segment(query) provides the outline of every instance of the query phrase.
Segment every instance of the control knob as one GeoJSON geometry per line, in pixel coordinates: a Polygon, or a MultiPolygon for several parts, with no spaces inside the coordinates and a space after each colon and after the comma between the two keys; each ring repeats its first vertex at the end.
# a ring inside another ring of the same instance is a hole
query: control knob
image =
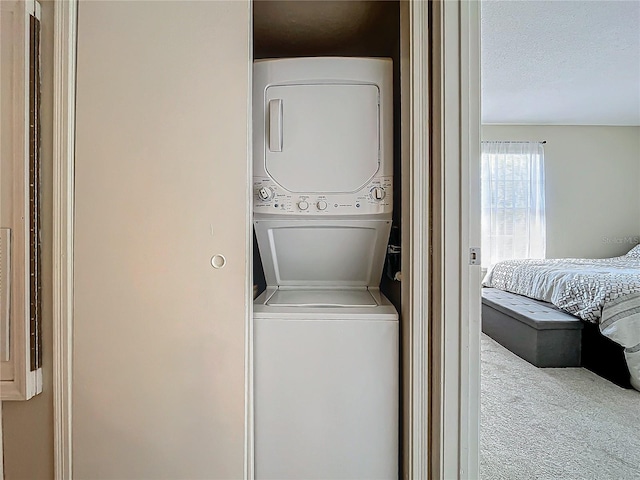
{"type": "Polygon", "coordinates": [[[304,201],[301,201],[297,204],[299,209],[305,211],[303,210],[307,210],[309,206],[308,202],[304,201]]]}
{"type": "Polygon", "coordinates": [[[316,207],[317,205],[318,210],[324,210],[327,208],[327,204],[326,202],[321,200],[322,201],[318,201],[316,207]]]}
{"type": "Polygon", "coordinates": [[[378,201],[380,201],[384,199],[386,195],[384,188],[380,187],[373,187],[370,191],[370,196],[373,200],[378,201]]]}
{"type": "Polygon", "coordinates": [[[269,200],[273,197],[274,193],[273,190],[269,187],[264,186],[266,187],[262,187],[258,190],[258,194],[259,198],[263,201],[267,201],[269,200]]]}

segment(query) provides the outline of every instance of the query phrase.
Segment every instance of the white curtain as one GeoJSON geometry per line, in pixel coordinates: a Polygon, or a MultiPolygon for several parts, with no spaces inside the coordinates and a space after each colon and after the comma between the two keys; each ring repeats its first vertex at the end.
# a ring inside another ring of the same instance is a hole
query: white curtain
{"type": "Polygon", "coordinates": [[[511,142],[491,141],[482,143],[481,178],[482,216],[481,220],[482,236],[482,266],[486,269],[490,264],[507,259],[534,258],[544,258],[546,241],[544,167],[544,154],[543,145],[539,142],[511,142]]]}

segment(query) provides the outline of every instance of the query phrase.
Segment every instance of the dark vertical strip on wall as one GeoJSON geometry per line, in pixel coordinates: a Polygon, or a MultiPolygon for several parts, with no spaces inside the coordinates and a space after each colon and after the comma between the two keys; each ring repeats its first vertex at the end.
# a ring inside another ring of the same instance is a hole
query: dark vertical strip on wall
{"type": "Polygon", "coordinates": [[[41,227],[41,161],[40,157],[41,135],[40,104],[41,91],[40,68],[40,21],[32,15],[30,21],[29,83],[29,214],[30,258],[30,348],[31,371],[36,370],[42,366],[42,354],[41,350],[42,336],[41,313],[41,241],[40,237],[41,227]]]}
{"type": "Polygon", "coordinates": [[[42,139],[41,114],[41,25],[39,20],[36,20],[36,81],[37,103],[37,166],[37,193],[36,197],[37,205],[37,278],[37,323],[36,327],[37,335],[37,343],[36,368],[41,368],[43,363],[42,346],[42,246],[42,242],[41,238],[42,230],[42,180],[41,151],[42,139]]]}

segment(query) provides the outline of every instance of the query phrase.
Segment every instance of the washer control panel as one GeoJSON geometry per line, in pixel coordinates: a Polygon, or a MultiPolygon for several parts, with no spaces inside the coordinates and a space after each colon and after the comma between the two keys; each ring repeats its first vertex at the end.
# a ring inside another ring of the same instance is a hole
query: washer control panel
{"type": "Polygon", "coordinates": [[[344,194],[301,194],[290,192],[282,188],[269,178],[254,177],[254,213],[294,215],[344,215],[392,213],[393,177],[377,177],[370,181],[364,188],[357,192],[344,194]]]}

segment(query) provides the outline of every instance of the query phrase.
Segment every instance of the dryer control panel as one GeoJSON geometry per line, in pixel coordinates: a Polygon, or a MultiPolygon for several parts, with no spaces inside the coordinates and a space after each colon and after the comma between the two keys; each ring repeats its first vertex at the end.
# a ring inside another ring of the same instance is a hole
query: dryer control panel
{"type": "Polygon", "coordinates": [[[393,204],[393,177],[376,177],[358,192],[352,193],[330,193],[325,194],[307,193],[294,193],[286,190],[269,178],[254,177],[254,213],[296,215],[346,215],[391,213],[393,204]]]}

